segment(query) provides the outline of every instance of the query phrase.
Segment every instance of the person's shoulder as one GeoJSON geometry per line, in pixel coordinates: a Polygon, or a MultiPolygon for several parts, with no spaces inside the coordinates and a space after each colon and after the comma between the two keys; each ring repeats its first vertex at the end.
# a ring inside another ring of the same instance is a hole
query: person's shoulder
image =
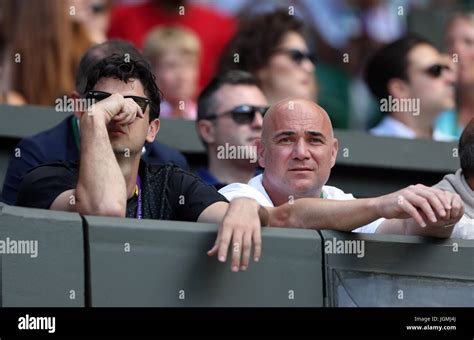
{"type": "Polygon", "coordinates": [[[59,123],[51,128],[40,132],[34,135],[23,138],[20,142],[21,145],[27,145],[31,146],[34,145],[39,146],[43,148],[57,147],[57,145],[65,145],[65,138],[69,132],[72,116],[68,116],[59,123]]]}
{"type": "Polygon", "coordinates": [[[150,176],[152,181],[161,178],[166,177],[167,180],[173,179],[174,180],[178,179],[185,180],[197,180],[204,183],[198,176],[184,169],[173,163],[153,164],[148,163],[144,162],[147,170],[148,176],[150,176]]]}
{"type": "Polygon", "coordinates": [[[145,158],[148,163],[157,165],[162,164],[169,163],[173,163],[184,169],[190,169],[186,159],[182,153],[175,149],[171,147],[156,141],[152,143],[148,143],[145,147],[146,152],[143,158],[145,158]]]}
{"type": "Polygon", "coordinates": [[[33,174],[37,175],[42,174],[48,174],[57,173],[62,171],[69,172],[73,174],[78,174],[79,165],[78,162],[49,162],[51,163],[46,163],[38,165],[30,169],[26,172],[25,176],[33,174]]]}
{"type": "Polygon", "coordinates": [[[249,198],[255,199],[258,203],[264,206],[273,206],[273,203],[269,201],[267,197],[262,193],[254,187],[248,184],[240,183],[232,183],[220,189],[218,192],[224,196],[230,201],[236,198],[244,197],[249,198]]]}
{"type": "Polygon", "coordinates": [[[336,187],[332,186],[328,186],[324,185],[322,190],[324,195],[324,198],[342,200],[356,199],[355,198],[351,193],[346,193],[342,190],[336,187]]]}

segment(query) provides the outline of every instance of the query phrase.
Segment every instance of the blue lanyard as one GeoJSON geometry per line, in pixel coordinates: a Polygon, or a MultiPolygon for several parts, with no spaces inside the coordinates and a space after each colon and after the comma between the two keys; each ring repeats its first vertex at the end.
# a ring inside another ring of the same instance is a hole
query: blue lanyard
{"type": "Polygon", "coordinates": [[[137,175],[137,190],[138,200],[136,217],[138,220],[142,219],[142,204],[141,185],[141,180],[139,175],[137,175]]]}

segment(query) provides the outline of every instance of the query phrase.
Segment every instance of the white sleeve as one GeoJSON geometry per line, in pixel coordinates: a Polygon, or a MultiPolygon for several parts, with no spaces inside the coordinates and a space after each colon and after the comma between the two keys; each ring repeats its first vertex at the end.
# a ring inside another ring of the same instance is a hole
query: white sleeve
{"type": "Polygon", "coordinates": [[[385,218],[380,218],[366,225],[353,230],[352,232],[363,233],[376,233],[376,231],[380,224],[384,222],[385,220],[385,218]]]}
{"type": "Polygon", "coordinates": [[[228,201],[231,201],[236,198],[243,197],[251,198],[257,201],[260,205],[268,207],[272,207],[273,205],[265,196],[256,189],[249,185],[245,184],[237,183],[233,183],[221,188],[218,192],[227,198],[228,201]]]}

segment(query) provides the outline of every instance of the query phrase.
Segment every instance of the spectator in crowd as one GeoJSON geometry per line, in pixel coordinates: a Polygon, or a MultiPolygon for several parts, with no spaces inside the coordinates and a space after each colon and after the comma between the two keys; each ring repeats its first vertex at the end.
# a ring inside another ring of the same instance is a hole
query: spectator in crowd
{"type": "Polygon", "coordinates": [[[43,1],[39,0],[23,1],[5,0],[5,21],[6,35],[10,41],[10,54],[5,56],[11,73],[12,89],[22,95],[28,104],[45,105],[54,105],[56,99],[73,91],[74,87],[74,74],[81,56],[91,43],[82,26],[76,26],[71,19],[70,10],[65,1],[43,1]]]}
{"type": "Polygon", "coordinates": [[[151,63],[157,80],[157,84],[163,93],[164,99],[161,106],[160,115],[166,118],[182,118],[195,120],[197,113],[195,98],[198,85],[200,53],[200,42],[198,37],[191,31],[184,28],[169,26],[162,26],[150,32],[145,39],[144,50],[144,54],[151,63]]]}
{"type": "Polygon", "coordinates": [[[227,184],[237,182],[246,183],[255,175],[257,168],[256,142],[261,136],[261,131],[263,116],[266,111],[268,103],[264,95],[257,85],[257,81],[253,75],[245,71],[231,70],[213,79],[200,95],[198,102],[198,120],[196,124],[198,134],[206,147],[208,159],[208,168],[200,168],[197,173],[203,180],[219,189],[227,184]]]}
{"type": "Polygon", "coordinates": [[[474,11],[468,11],[454,14],[447,23],[445,30],[445,42],[447,50],[457,67],[458,80],[457,87],[457,92],[458,106],[456,110],[449,110],[441,114],[436,121],[436,127],[442,132],[450,136],[455,140],[458,140],[464,128],[467,124],[474,116],[474,11]]]}
{"type": "Polygon", "coordinates": [[[112,3],[112,0],[69,0],[69,5],[71,9],[74,9],[74,13],[70,16],[78,26],[83,26],[90,40],[95,44],[99,44],[104,42],[108,39],[106,35],[109,27],[112,3]]]}
{"type": "MultiPolygon", "coordinates": [[[[445,194],[439,190],[427,188],[408,189],[373,201],[367,200],[350,200],[348,204],[344,202],[318,200],[287,202],[282,208],[266,209],[253,200],[243,197],[235,199],[230,204],[211,186],[207,185],[198,178],[172,165],[153,166],[140,159],[144,141],[152,142],[160,128],[159,115],[160,94],[150,67],[143,61],[130,60],[126,63],[120,55],[112,55],[97,63],[88,75],[85,91],[88,99],[95,99],[95,104],[80,113],[81,152],[79,163],[57,163],[41,165],[28,172],[21,183],[17,204],[21,206],[67,211],[76,211],[85,215],[113,216],[134,218],[165,219],[221,223],[215,244],[208,255],[218,254],[219,261],[225,261],[229,244],[232,239],[232,271],[247,270],[252,244],[254,248],[254,260],[258,261],[261,250],[261,226],[271,221],[277,226],[319,225],[341,230],[352,230],[355,225],[367,223],[381,215],[388,218],[413,217],[421,225],[430,225],[423,229],[418,228],[415,222],[399,223],[396,219],[385,222],[391,232],[417,232],[442,237],[448,236],[453,228],[436,228],[441,225],[457,221],[462,213],[462,203],[457,194],[445,194]],[[424,213],[418,213],[415,207],[420,208],[424,213]],[[341,216],[334,219],[337,210],[341,216]]],[[[304,136],[306,127],[317,129],[320,122],[321,135],[310,136],[311,143],[318,136],[328,141],[327,147],[323,147],[319,155],[330,162],[324,166],[323,173],[334,163],[338,143],[331,138],[332,134],[329,118],[318,112],[315,119],[298,107],[299,101],[294,106],[285,101],[281,105],[292,109],[279,119],[285,133],[291,136],[284,124],[305,126],[296,130],[304,136]],[[312,125],[311,118],[317,123],[312,125]]],[[[297,188],[301,189],[307,183],[305,169],[293,168],[297,188]]],[[[276,173],[281,167],[283,160],[265,156],[262,166],[269,166],[274,160],[276,173]]],[[[279,117],[275,114],[266,120],[275,126],[279,117]]],[[[287,150],[279,144],[274,151],[283,155],[287,150]]],[[[295,152],[299,154],[305,146],[299,142],[295,152]]],[[[267,145],[268,133],[263,133],[263,145],[267,145]]],[[[302,101],[304,105],[316,105],[308,101],[302,101]]],[[[308,162],[297,166],[310,166],[308,162]]],[[[280,111],[276,104],[274,112],[280,111]]],[[[324,183],[317,181],[316,185],[324,183]]]]}
{"type": "MultiPolygon", "coordinates": [[[[357,232],[424,235],[438,237],[450,237],[454,223],[459,221],[463,213],[463,204],[459,195],[421,185],[412,186],[390,194],[370,199],[357,199],[335,187],[325,185],[336,160],[338,141],[334,137],[331,123],[328,114],[319,106],[313,102],[302,99],[288,99],[271,106],[264,117],[261,141],[258,145],[259,164],[265,169],[262,175],[256,176],[246,184],[234,183],[219,190],[229,200],[245,197],[254,199],[269,211],[269,225],[274,227],[329,228],[344,231],[350,231],[361,225],[357,232]]],[[[226,254],[229,237],[234,231],[232,226],[220,226],[217,240],[209,255],[226,254]]],[[[251,231],[256,226],[250,226],[246,230],[251,231]]]]}
{"type": "Polygon", "coordinates": [[[2,13],[5,11],[4,2],[0,2],[0,104],[21,105],[25,102],[23,97],[17,93],[11,90],[10,77],[9,70],[4,66],[10,64],[6,62],[5,55],[11,55],[7,50],[8,49],[7,42],[8,40],[5,34],[5,21],[2,13]]]}
{"type": "MultiPolygon", "coordinates": [[[[68,115],[62,122],[50,129],[39,133],[33,136],[22,139],[14,150],[9,163],[2,191],[3,200],[10,205],[15,203],[21,180],[24,174],[30,169],[41,164],[60,161],[71,162],[79,159],[80,143],[80,126],[77,113],[68,115]]],[[[95,64],[105,57],[115,53],[129,58],[142,59],[142,55],[128,42],[117,40],[112,40],[102,44],[96,45],[87,50],[81,60],[77,71],[76,82],[76,90],[71,98],[75,100],[85,96],[85,91],[87,76],[95,64]]],[[[189,169],[185,157],[177,151],[161,143],[155,141],[145,145],[145,152],[142,157],[151,164],[160,164],[170,162],[174,163],[184,169],[189,169]]]]}
{"type": "Polygon", "coordinates": [[[136,4],[128,4],[118,5],[113,8],[110,28],[108,34],[109,38],[121,38],[132,42],[135,46],[142,48],[147,33],[154,27],[165,25],[177,25],[190,29],[200,38],[201,50],[199,91],[208,83],[213,76],[220,56],[224,48],[235,32],[236,20],[209,8],[195,3],[189,3],[185,0],[151,0],[136,4]]]}
{"type": "Polygon", "coordinates": [[[279,10],[271,13],[254,16],[247,19],[243,19],[236,35],[229,44],[222,58],[220,73],[233,69],[240,69],[254,74],[258,80],[262,90],[271,104],[285,98],[294,96],[314,100],[316,96],[316,84],[314,76],[315,58],[313,54],[309,52],[304,37],[303,22],[291,15],[286,10],[279,10]]]}
{"type": "Polygon", "coordinates": [[[414,35],[409,35],[392,42],[376,52],[367,63],[365,78],[368,85],[373,94],[379,99],[380,110],[386,114],[382,121],[370,131],[373,135],[407,138],[424,138],[442,141],[450,140],[450,137],[434,129],[434,122],[436,118],[442,111],[453,108],[455,103],[454,88],[456,75],[444,58],[429,41],[414,35]]]}
{"type": "Polygon", "coordinates": [[[443,179],[433,187],[456,193],[460,196],[464,203],[465,214],[462,218],[455,226],[453,232],[453,237],[469,239],[474,239],[474,117],[467,125],[460,138],[458,151],[461,167],[453,174],[446,175],[443,179]]]}
{"type": "MultiPolygon", "coordinates": [[[[213,187],[204,183],[197,177],[173,165],[167,164],[159,166],[151,165],[140,159],[144,143],[153,141],[160,127],[159,115],[160,93],[149,65],[142,60],[131,59],[126,63],[121,55],[112,55],[98,62],[88,74],[85,91],[88,99],[95,99],[95,104],[80,113],[81,141],[80,163],[55,163],[38,166],[26,174],[20,188],[17,203],[22,206],[65,211],[76,211],[84,215],[114,216],[121,217],[209,222],[229,224],[240,229],[253,224],[259,235],[261,223],[265,224],[265,216],[258,211],[267,211],[252,200],[243,199],[229,205],[225,198],[213,187]]],[[[242,234],[239,242],[259,236],[242,234]]],[[[254,256],[258,259],[258,248],[254,256]]]]}

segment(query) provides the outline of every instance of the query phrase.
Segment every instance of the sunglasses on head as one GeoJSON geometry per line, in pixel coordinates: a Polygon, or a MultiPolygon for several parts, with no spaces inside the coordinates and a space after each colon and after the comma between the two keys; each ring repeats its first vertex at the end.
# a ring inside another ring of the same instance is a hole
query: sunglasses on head
{"type": "Polygon", "coordinates": [[[236,107],[229,111],[223,113],[217,114],[211,114],[204,118],[206,119],[213,120],[226,115],[230,115],[234,122],[238,124],[248,124],[253,122],[258,111],[263,117],[268,109],[268,107],[247,105],[241,105],[236,107]]]}
{"type": "MultiPolygon", "coordinates": [[[[105,99],[110,96],[111,96],[111,93],[100,91],[89,91],[86,96],[87,99],[92,99],[98,102],[105,99]]],[[[151,104],[151,102],[148,98],[136,96],[124,96],[124,98],[130,98],[134,100],[136,104],[140,107],[143,113],[146,111],[148,104],[151,104]]]]}
{"type": "Polygon", "coordinates": [[[308,52],[303,52],[297,49],[296,49],[279,48],[275,50],[275,53],[282,53],[287,54],[290,58],[292,60],[297,64],[299,65],[304,61],[302,60],[307,59],[310,61],[314,64],[316,64],[316,58],[315,54],[308,52]]]}
{"type": "Polygon", "coordinates": [[[451,69],[448,65],[440,64],[435,64],[425,69],[424,72],[434,78],[437,78],[441,76],[443,72],[443,70],[451,70],[451,69]]]}

